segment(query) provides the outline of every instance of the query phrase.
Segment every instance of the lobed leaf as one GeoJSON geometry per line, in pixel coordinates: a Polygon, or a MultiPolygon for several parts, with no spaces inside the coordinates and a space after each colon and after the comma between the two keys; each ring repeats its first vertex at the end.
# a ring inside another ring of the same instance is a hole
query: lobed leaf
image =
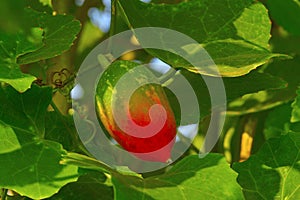
{"type": "Polygon", "coordinates": [[[0,29],[0,81],[9,84],[20,92],[24,92],[29,89],[32,83],[36,78],[31,75],[22,73],[19,64],[26,64],[54,57],[69,49],[76,36],[80,29],[80,23],[69,16],[59,15],[55,16],[45,13],[38,12],[32,9],[26,8],[24,14],[21,23],[25,23],[27,27],[24,27],[15,34],[0,29]]]}
{"type": "Polygon", "coordinates": [[[31,84],[36,78],[28,74],[21,73],[20,67],[16,63],[17,57],[25,54],[31,52],[38,50],[42,45],[42,31],[37,28],[32,28],[29,34],[24,33],[20,32],[16,34],[8,34],[0,31],[0,81],[7,83],[11,85],[20,92],[23,92],[30,88],[31,84]]]}
{"type": "Polygon", "coordinates": [[[300,199],[300,133],[291,132],[278,138],[274,138],[267,141],[262,147],[257,154],[252,155],[247,161],[239,163],[234,163],[233,168],[235,170],[239,173],[238,180],[239,184],[242,186],[244,195],[246,199],[300,199]]]}
{"type": "Polygon", "coordinates": [[[25,133],[15,133],[21,143],[21,148],[13,152],[0,154],[0,162],[1,160],[0,173],[1,178],[0,183],[1,187],[13,190],[22,195],[24,195],[34,199],[40,199],[49,197],[58,192],[61,187],[66,184],[77,180],[78,176],[76,166],[64,166],[59,163],[62,154],[67,153],[62,148],[62,146],[58,143],[50,141],[35,141],[32,137],[25,133]]]}
{"type": "Polygon", "coordinates": [[[276,137],[280,137],[283,134],[287,134],[285,133],[289,132],[290,125],[291,113],[292,109],[290,103],[285,104],[281,105],[280,105],[272,109],[271,109],[266,118],[266,120],[264,126],[264,132],[263,130],[264,136],[267,140],[268,139],[276,137]]]}
{"type": "MultiPolygon", "coordinates": [[[[265,63],[271,58],[281,56],[278,54],[272,54],[269,50],[268,42],[270,38],[270,31],[271,25],[266,8],[260,3],[249,0],[241,0],[227,1],[219,0],[215,1],[205,0],[192,0],[176,4],[158,4],[144,3],[137,0],[120,0],[118,8],[123,15],[129,26],[133,28],[146,27],[162,27],[174,30],[180,32],[189,36],[201,44],[211,57],[217,66],[222,76],[227,76],[234,77],[244,75],[248,73],[252,70],[265,63]]],[[[170,53],[151,49],[149,53],[161,59],[177,69],[182,67],[197,73],[199,72],[192,69],[195,67],[200,68],[200,73],[208,75],[215,75],[207,70],[205,64],[201,60],[196,66],[192,66],[180,57],[170,53]]],[[[167,32],[159,38],[168,37],[167,32]]],[[[142,36],[136,35],[138,39],[142,36]]],[[[141,44],[143,47],[143,40],[141,44]]]]}
{"type": "Polygon", "coordinates": [[[4,87],[0,87],[0,144],[2,144],[0,148],[0,187],[10,189],[18,193],[35,199],[39,199],[49,197],[56,193],[64,185],[70,182],[77,180],[78,175],[77,171],[78,167],[74,166],[65,166],[60,164],[61,156],[67,153],[58,142],[44,140],[45,128],[45,115],[50,102],[52,98],[52,90],[48,87],[41,87],[33,85],[31,89],[21,94],[9,86],[4,87]]]}
{"type": "Polygon", "coordinates": [[[102,200],[113,200],[113,189],[112,187],[105,184],[106,178],[104,174],[97,172],[90,172],[88,173],[83,175],[79,177],[79,178],[76,182],[70,183],[65,186],[56,194],[50,198],[48,199],[53,200],[75,199],[77,200],[96,199],[102,198],[100,199],[102,200]]]}
{"type": "Polygon", "coordinates": [[[229,165],[221,155],[215,154],[208,154],[205,158],[200,158],[196,155],[187,157],[180,161],[163,175],[155,176],[143,179],[135,176],[113,174],[112,180],[115,190],[115,199],[120,199],[124,200],[129,199],[202,199],[243,199],[242,193],[240,188],[236,182],[236,174],[230,169],[229,165]]]}
{"type": "Polygon", "coordinates": [[[20,64],[25,64],[35,62],[41,60],[50,58],[59,55],[70,48],[78,33],[81,27],[80,22],[76,20],[71,16],[63,15],[50,15],[46,13],[41,13],[31,9],[25,9],[25,12],[31,22],[32,26],[41,28],[43,31],[43,46],[37,51],[31,52],[19,57],[17,61],[19,65],[20,64]]]}

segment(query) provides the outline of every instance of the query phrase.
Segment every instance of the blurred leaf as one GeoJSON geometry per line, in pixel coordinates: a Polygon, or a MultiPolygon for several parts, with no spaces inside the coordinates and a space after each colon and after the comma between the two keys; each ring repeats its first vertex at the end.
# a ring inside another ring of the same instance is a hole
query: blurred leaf
{"type": "MultiPolygon", "coordinates": [[[[223,77],[222,79],[226,92],[226,99],[228,103],[237,98],[242,96],[246,94],[253,93],[263,90],[269,90],[282,88],[286,87],[286,82],[276,77],[270,75],[266,73],[260,73],[256,71],[252,71],[252,72],[246,75],[238,77],[223,77]]],[[[201,114],[201,119],[209,114],[212,108],[211,107],[211,97],[208,91],[207,86],[202,77],[198,74],[192,73],[186,70],[181,70],[180,72],[189,82],[193,88],[198,98],[201,114]]],[[[206,79],[211,83],[219,84],[219,78],[213,77],[208,77],[207,75],[206,79]]],[[[176,80],[176,74],[173,79],[175,79],[170,84],[174,84],[174,87],[181,87],[175,84],[178,82],[176,80]]],[[[175,102],[175,105],[177,105],[174,99],[176,97],[168,95],[171,97],[171,101],[175,102]]],[[[215,88],[211,88],[212,91],[218,93],[215,88]]],[[[177,114],[179,109],[175,107],[175,111],[177,114]]],[[[193,110],[190,111],[191,115],[193,115],[193,110]]],[[[224,103],[223,101],[219,103],[224,103]]],[[[174,108],[174,105],[171,107],[174,108]]]]}
{"type": "Polygon", "coordinates": [[[299,35],[300,37],[300,2],[297,0],[283,0],[285,1],[279,0],[267,0],[266,3],[269,9],[269,11],[271,16],[276,22],[278,24],[285,28],[286,30],[295,35],[299,35]]]}
{"type": "Polygon", "coordinates": [[[277,89],[286,88],[287,84],[285,81],[275,76],[273,76],[267,73],[262,73],[255,71],[254,71],[246,75],[240,77],[230,78],[222,78],[224,83],[227,95],[227,100],[230,101],[246,94],[250,93],[254,93],[263,90],[270,90],[277,89]]]}
{"type": "Polygon", "coordinates": [[[272,49],[273,52],[278,52],[294,56],[295,54],[300,55],[300,45],[294,45],[296,44],[300,44],[300,36],[291,35],[281,27],[277,27],[273,29],[272,30],[272,37],[270,41],[270,42],[272,49]]]}
{"type": "Polygon", "coordinates": [[[53,16],[48,14],[35,11],[29,8],[25,9],[26,17],[21,21],[26,23],[30,27],[29,31],[25,30],[19,31],[15,34],[2,32],[0,30],[0,69],[1,67],[0,76],[0,81],[4,82],[11,85],[20,92],[23,92],[30,88],[31,84],[36,78],[30,75],[22,73],[18,64],[26,64],[49,58],[56,56],[69,49],[76,35],[80,29],[80,23],[72,18],[74,17],[61,15],[53,16]]]}
{"type": "Polygon", "coordinates": [[[8,195],[6,200],[24,200],[24,197],[21,196],[17,194],[15,194],[12,196],[8,195]]]}
{"type": "Polygon", "coordinates": [[[53,0],[38,0],[44,5],[48,5],[46,6],[52,7],[52,3],[50,2],[53,0]]]}
{"type": "Polygon", "coordinates": [[[18,64],[25,64],[35,62],[43,59],[47,59],[59,55],[63,52],[69,49],[76,37],[76,36],[80,30],[80,22],[76,20],[71,16],[63,15],[55,15],[55,16],[44,13],[37,12],[31,9],[27,9],[25,10],[28,20],[32,21],[31,22],[32,26],[39,27],[44,31],[43,39],[43,43],[44,43],[43,47],[38,50],[24,55],[18,58],[18,64]]]}
{"type": "Polygon", "coordinates": [[[291,121],[292,123],[299,122],[300,122],[300,87],[297,91],[297,96],[295,100],[292,104],[292,108],[293,108],[292,112],[291,121]]]}
{"type": "Polygon", "coordinates": [[[20,0],[1,0],[0,3],[0,31],[4,31],[8,33],[15,33],[19,31],[24,25],[23,23],[22,25],[22,20],[24,17],[24,7],[25,5],[24,1],[20,0]]]}
{"type": "Polygon", "coordinates": [[[79,54],[80,54],[86,50],[87,49],[91,50],[92,47],[93,49],[95,45],[99,43],[100,39],[102,38],[104,34],[99,28],[94,25],[89,21],[85,23],[83,28],[82,29],[81,37],[80,37],[78,46],[77,50],[79,54]]]}
{"type": "Polygon", "coordinates": [[[299,76],[300,72],[300,56],[295,56],[295,58],[291,60],[275,60],[267,66],[264,72],[268,73],[272,75],[280,78],[286,81],[288,84],[286,88],[275,90],[263,91],[253,94],[249,94],[242,97],[230,103],[228,108],[227,113],[233,115],[242,115],[248,113],[258,112],[264,110],[272,108],[287,102],[295,98],[296,94],[295,92],[300,82],[299,76]]]}
{"type": "Polygon", "coordinates": [[[41,12],[45,12],[51,14],[53,13],[52,7],[51,0],[22,0],[25,1],[26,7],[29,7],[33,9],[34,10],[41,12]]]}
{"type": "Polygon", "coordinates": [[[200,196],[203,199],[243,199],[242,193],[240,188],[236,182],[236,174],[230,169],[229,165],[221,155],[213,154],[209,154],[205,157],[200,159],[197,155],[193,156],[189,156],[180,161],[163,175],[155,176],[143,179],[134,176],[115,174],[112,176],[112,180],[115,190],[115,199],[127,200],[132,199],[199,199],[200,196]]]}
{"type": "MultiPolygon", "coordinates": [[[[163,4],[149,4],[134,0],[129,1],[119,0],[119,11],[123,13],[124,19],[128,22],[129,26],[134,28],[143,27],[163,27],[178,31],[187,35],[199,42],[208,52],[217,65],[222,76],[238,76],[246,74],[252,70],[265,63],[271,58],[280,55],[272,54],[268,49],[269,47],[268,42],[270,38],[270,30],[271,24],[266,9],[262,4],[249,0],[243,0],[225,1],[219,0],[215,1],[205,0],[198,1],[192,0],[173,5],[163,4]]],[[[173,54],[156,50],[147,50],[153,55],[163,60],[175,68],[183,67],[194,72],[196,72],[192,66],[184,60],[173,54]]],[[[208,75],[214,75],[207,71],[207,67],[205,61],[199,61],[197,66],[201,73],[208,75]]],[[[161,38],[168,37],[167,33],[155,33],[161,38]]],[[[140,40],[142,46],[152,41],[140,40]]],[[[141,39],[142,35],[137,35],[137,39],[141,39]]],[[[165,45],[162,40],[162,46],[167,46],[165,45]]]]}
{"type": "Polygon", "coordinates": [[[300,122],[296,122],[298,123],[292,123],[290,126],[290,130],[298,133],[300,132],[300,122]]]}
{"type": "Polygon", "coordinates": [[[240,159],[241,141],[241,136],[244,130],[243,130],[245,122],[245,120],[240,117],[233,116],[235,117],[226,116],[226,119],[224,125],[222,129],[222,133],[220,137],[219,144],[222,145],[218,147],[222,150],[226,158],[227,162],[231,163],[240,159]]]}
{"type": "Polygon", "coordinates": [[[266,114],[264,111],[259,113],[253,113],[241,116],[226,116],[224,127],[222,129],[222,134],[219,141],[219,146],[218,151],[222,150],[228,162],[232,163],[240,161],[245,160],[249,157],[251,153],[255,152],[264,144],[265,140],[264,135],[260,133],[263,131],[266,114]]]}
{"type": "Polygon", "coordinates": [[[292,109],[291,108],[290,103],[288,103],[276,107],[271,110],[268,114],[266,118],[265,126],[264,131],[265,138],[268,139],[276,137],[280,137],[282,134],[286,134],[289,130],[291,114],[292,109]]]}
{"type": "Polygon", "coordinates": [[[0,120],[2,128],[0,134],[0,143],[6,146],[11,144],[11,147],[5,149],[1,148],[0,155],[0,187],[6,188],[15,191],[21,195],[24,195],[34,199],[39,199],[49,197],[55,193],[64,185],[70,182],[77,180],[77,166],[64,166],[59,163],[62,157],[66,152],[59,143],[42,139],[44,135],[45,114],[53,93],[49,87],[42,88],[33,85],[31,89],[22,94],[19,93],[10,87],[0,87],[0,120]]]}
{"type": "Polygon", "coordinates": [[[48,199],[53,200],[64,200],[68,199],[79,200],[84,200],[88,199],[93,200],[101,198],[101,200],[113,200],[113,188],[105,184],[106,178],[104,174],[97,172],[92,172],[92,171],[88,173],[79,177],[79,178],[76,182],[72,183],[70,183],[65,186],[56,194],[50,198],[48,199]]]}
{"type": "Polygon", "coordinates": [[[175,4],[185,1],[183,0],[151,0],[151,3],[160,3],[163,4],[161,3],[170,4],[175,4]]]}
{"type": "Polygon", "coordinates": [[[20,92],[23,92],[30,88],[31,84],[36,78],[33,76],[27,74],[23,74],[20,69],[18,65],[16,64],[17,58],[23,55],[37,50],[42,47],[42,31],[38,28],[32,28],[29,35],[21,32],[13,35],[2,32],[0,32],[0,74],[0,81],[7,83],[11,85],[20,92]]]}
{"type": "Polygon", "coordinates": [[[238,180],[243,189],[244,195],[246,199],[299,199],[300,197],[300,156],[300,134],[290,132],[289,134],[281,136],[282,137],[268,140],[259,151],[257,154],[251,156],[247,161],[240,163],[234,163],[233,168],[235,170],[239,173],[238,180]]]}

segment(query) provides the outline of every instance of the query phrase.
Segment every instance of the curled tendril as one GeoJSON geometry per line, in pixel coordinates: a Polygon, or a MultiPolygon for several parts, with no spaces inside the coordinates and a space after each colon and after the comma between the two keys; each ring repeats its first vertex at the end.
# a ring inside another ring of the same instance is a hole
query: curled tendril
{"type": "Polygon", "coordinates": [[[75,77],[74,73],[71,73],[68,69],[64,68],[59,71],[53,72],[51,75],[51,82],[54,86],[60,93],[66,97],[69,97],[70,92],[73,87],[73,84],[75,77]]]}
{"type": "Polygon", "coordinates": [[[71,80],[70,79],[73,75],[67,68],[63,68],[63,69],[60,70],[62,71],[57,71],[52,73],[51,76],[51,81],[53,85],[54,83],[55,87],[56,88],[62,88],[68,84],[71,80]]]}

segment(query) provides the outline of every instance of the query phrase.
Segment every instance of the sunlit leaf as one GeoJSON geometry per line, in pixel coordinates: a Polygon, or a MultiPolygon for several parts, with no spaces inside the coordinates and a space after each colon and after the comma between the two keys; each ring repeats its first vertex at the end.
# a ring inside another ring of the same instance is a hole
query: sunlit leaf
{"type": "Polygon", "coordinates": [[[237,179],[243,190],[246,199],[300,199],[300,155],[300,134],[291,132],[278,138],[270,139],[259,151],[257,154],[251,156],[247,161],[240,163],[236,163],[232,166],[239,174],[238,179],[237,179]]]}
{"type": "MultiPolygon", "coordinates": [[[[249,0],[241,0],[227,1],[219,0],[215,1],[205,0],[192,0],[176,4],[149,4],[141,2],[138,0],[119,0],[119,12],[123,13],[124,18],[128,25],[133,28],[146,27],[161,27],[166,28],[180,32],[189,36],[201,44],[209,54],[218,67],[221,75],[233,77],[243,75],[248,73],[259,66],[267,62],[270,58],[279,56],[281,55],[270,53],[268,42],[270,38],[270,31],[271,25],[266,8],[260,3],[249,0]],[[165,19],[168,15],[168,20],[165,19]]],[[[179,68],[183,67],[196,73],[200,73],[208,75],[215,75],[206,69],[212,66],[205,66],[205,62],[199,61],[196,66],[192,66],[178,56],[169,53],[151,49],[148,52],[170,64],[172,67],[179,68]],[[195,71],[193,67],[197,67],[199,71],[195,71]]],[[[168,32],[164,33],[158,33],[157,39],[161,38],[162,46],[165,46],[163,39],[168,37],[168,32]]],[[[142,47],[147,42],[144,38],[141,42],[142,47]]],[[[137,35],[138,40],[142,35],[137,35]]]]}

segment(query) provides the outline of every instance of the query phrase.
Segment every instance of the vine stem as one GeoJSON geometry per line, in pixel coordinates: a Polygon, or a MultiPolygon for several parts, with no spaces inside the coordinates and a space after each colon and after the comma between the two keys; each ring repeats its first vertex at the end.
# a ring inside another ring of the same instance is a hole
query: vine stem
{"type": "MultiPolygon", "coordinates": [[[[67,131],[71,133],[73,145],[78,147],[82,152],[91,157],[93,156],[85,149],[85,148],[81,143],[78,138],[73,132],[74,131],[69,130],[67,131]]],[[[61,119],[62,121],[63,119],[63,123],[65,123],[64,120],[65,120],[64,117],[65,117],[59,110],[53,101],[51,101],[50,105],[51,105],[54,110],[54,111],[58,113],[61,119]]]]}
{"type": "Polygon", "coordinates": [[[177,71],[173,69],[168,70],[165,74],[164,74],[158,78],[160,83],[164,86],[166,86],[170,84],[170,81],[172,81],[172,78],[176,75],[177,71]]]}
{"type": "Polygon", "coordinates": [[[109,37],[111,37],[115,34],[117,25],[116,22],[117,24],[117,0],[112,0],[111,3],[111,24],[109,33],[109,37]]]}
{"type": "Polygon", "coordinates": [[[53,99],[50,104],[51,106],[54,110],[56,112],[61,116],[64,116],[60,111],[56,105],[53,101],[53,99]]]}
{"type": "Polygon", "coordinates": [[[8,189],[3,188],[2,191],[3,189],[1,196],[1,200],[6,200],[8,189]]]}

